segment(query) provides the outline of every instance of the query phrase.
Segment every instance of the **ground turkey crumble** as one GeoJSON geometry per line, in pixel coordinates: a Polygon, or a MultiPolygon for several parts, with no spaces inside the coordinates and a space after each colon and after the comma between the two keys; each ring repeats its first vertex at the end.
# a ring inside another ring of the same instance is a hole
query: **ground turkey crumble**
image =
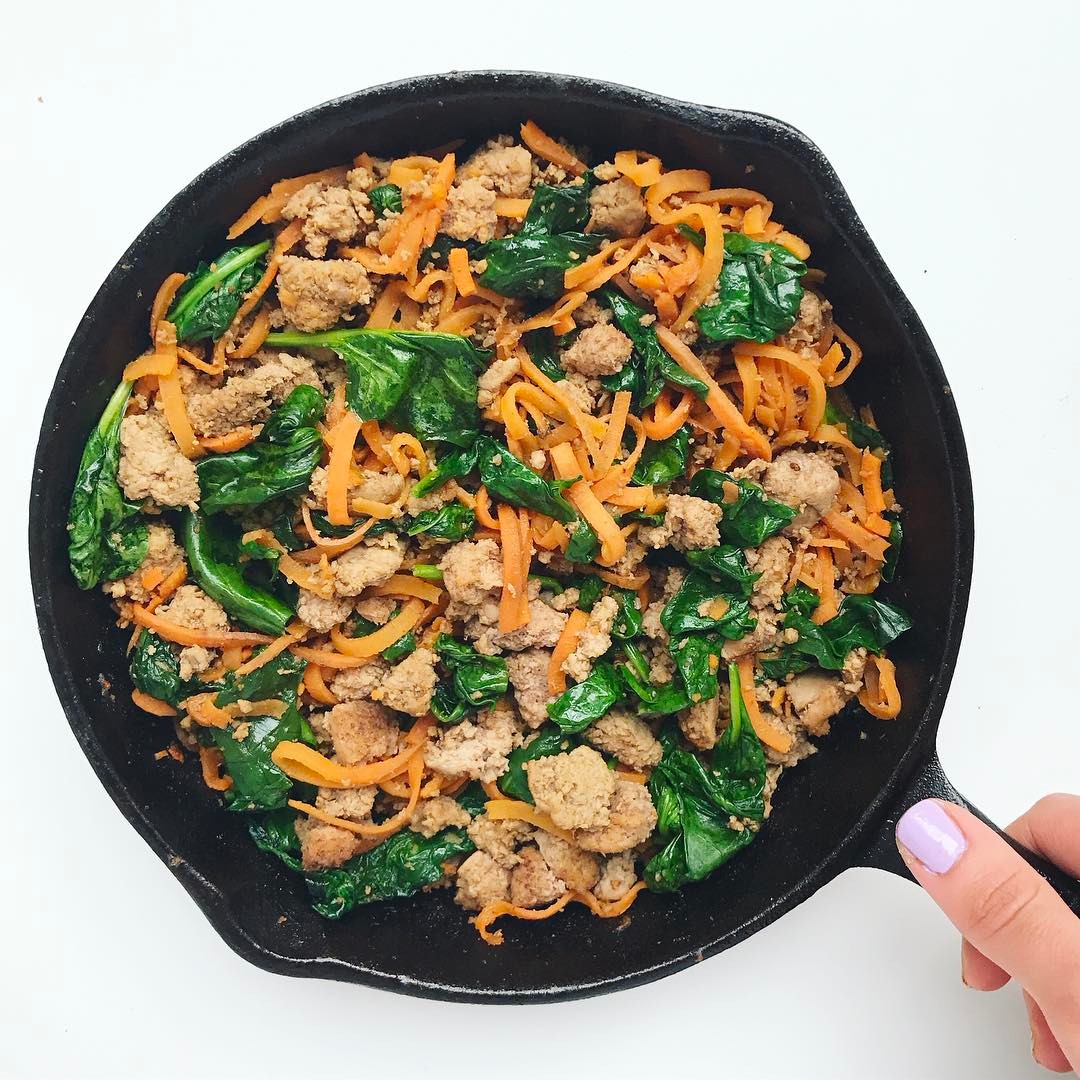
{"type": "Polygon", "coordinates": [[[561,363],[568,373],[575,372],[588,377],[596,377],[613,374],[621,370],[631,355],[633,348],[630,338],[609,323],[598,323],[582,330],[572,345],[561,353],[561,363]]]}
{"type": "Polygon", "coordinates": [[[575,648],[562,663],[561,670],[578,682],[584,681],[592,670],[593,662],[608,651],[611,645],[611,631],[618,613],[618,603],[613,597],[605,596],[595,603],[575,648]]]}
{"type": "Polygon", "coordinates": [[[116,599],[125,598],[141,604],[148,600],[152,591],[143,586],[143,576],[151,572],[159,571],[163,580],[175,571],[185,560],[185,554],[177,543],[172,529],[165,525],[151,522],[148,527],[148,542],[147,553],[142,563],[131,575],[103,584],[104,592],[116,599]]]}
{"type": "Polygon", "coordinates": [[[282,259],[276,280],[278,297],[285,317],[292,326],[303,332],[313,332],[332,328],[351,315],[356,306],[369,304],[373,297],[373,289],[365,269],[356,261],[308,259],[297,256],[286,256],[282,259]]]}
{"type": "Polygon", "coordinates": [[[522,742],[522,734],[512,710],[496,707],[480,712],[474,720],[465,720],[454,726],[433,731],[425,755],[426,765],[449,776],[462,777],[488,782],[496,780],[507,768],[509,754],[522,742]]]}
{"type": "Polygon", "coordinates": [[[162,414],[155,410],[126,416],[121,423],[120,434],[121,449],[117,477],[126,497],[135,502],[150,500],[162,506],[196,508],[200,498],[200,490],[194,463],[182,454],[174,439],[162,414]]]}

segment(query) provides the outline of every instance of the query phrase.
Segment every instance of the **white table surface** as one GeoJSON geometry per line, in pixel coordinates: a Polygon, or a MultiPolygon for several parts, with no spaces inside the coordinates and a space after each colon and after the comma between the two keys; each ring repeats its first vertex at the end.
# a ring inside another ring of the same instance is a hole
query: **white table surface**
{"type": "Polygon", "coordinates": [[[39,419],[60,355],[92,293],[132,237],[194,173],[253,133],[309,105],[369,84],[446,68],[517,67],[594,75],[697,101],[758,110],[789,120],[816,140],[836,167],[867,227],[928,328],[949,373],[967,432],[979,512],[976,571],[967,631],[938,745],[953,782],[995,819],[1008,821],[1046,791],[1080,788],[1080,731],[1075,694],[1075,563],[1078,331],[1076,228],[1075,46],[1080,28],[1075,3],[944,5],[813,4],[545,5],[541,18],[496,5],[426,5],[310,4],[142,3],[17,5],[7,12],[3,69],[3,258],[0,262],[7,382],[1,401],[8,490],[16,508],[0,542],[17,586],[0,627],[6,678],[4,817],[0,1074],[13,1077],[376,1076],[551,1076],[715,1075],[731,1078],[1010,1078],[1037,1076],[1016,989],[985,997],[961,987],[953,931],[918,889],[874,871],[849,871],[787,917],[721,957],[651,986],[586,1002],[499,1010],[412,1000],[349,986],[272,977],[237,958],[221,943],[179,885],[118,814],[78,750],[53,695],[38,642],[27,581],[24,513],[39,419]]]}

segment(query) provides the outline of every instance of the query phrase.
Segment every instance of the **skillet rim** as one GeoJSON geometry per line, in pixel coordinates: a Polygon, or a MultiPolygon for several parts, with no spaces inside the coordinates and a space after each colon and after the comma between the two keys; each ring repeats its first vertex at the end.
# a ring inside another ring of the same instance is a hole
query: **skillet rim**
{"type": "Polygon", "coordinates": [[[70,727],[99,779],[118,808],[189,893],[217,932],[236,953],[262,969],[295,976],[330,978],[433,999],[478,1003],[520,1003],[568,1000],[640,985],[675,972],[738,943],[787,912],[859,859],[859,852],[876,837],[874,830],[903,796],[905,785],[933,757],[935,735],[957,659],[969,595],[973,560],[974,516],[970,468],[956,404],[939,357],[919,317],[874,245],[835,171],[817,145],[798,129],[767,114],[691,103],[631,87],[585,77],[532,71],[480,70],[411,77],[371,87],[312,106],[250,138],[201,171],[152,218],[111,269],[83,315],[62,360],[44,412],[34,464],[29,511],[30,565],[37,621],[50,673],[70,727]],[[489,990],[412,978],[330,957],[300,958],[276,951],[246,932],[220,889],[172,850],[147,814],[132,797],[95,736],[92,719],[80,704],[59,630],[43,546],[34,542],[41,534],[44,501],[41,489],[61,408],[57,386],[80,365],[86,339],[93,334],[96,312],[124,287],[129,271],[181,207],[215,185],[233,167],[271,146],[276,140],[339,113],[374,107],[381,103],[497,88],[552,94],[564,91],[614,104],[629,113],[639,111],[670,118],[714,137],[733,129],[773,144],[798,162],[822,198],[828,218],[842,228],[856,255],[881,290],[915,348],[915,359],[930,385],[940,385],[942,393],[933,395],[937,424],[945,440],[947,472],[953,488],[953,522],[956,538],[952,594],[941,659],[925,709],[887,781],[852,828],[821,861],[783,894],[741,925],[700,947],[639,968],[628,957],[628,970],[618,976],[525,989],[489,990]]]}

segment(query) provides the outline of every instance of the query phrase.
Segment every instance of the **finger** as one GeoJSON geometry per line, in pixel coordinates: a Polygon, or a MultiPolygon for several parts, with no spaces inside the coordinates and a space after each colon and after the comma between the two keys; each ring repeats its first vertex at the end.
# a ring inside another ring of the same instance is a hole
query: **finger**
{"type": "Polygon", "coordinates": [[[1062,1037],[1069,1050],[1074,1037],[1080,1049],[1080,1011],[1076,987],[1080,985],[1080,923],[1048,884],[988,827],[959,807],[927,799],[905,812],[896,829],[899,848],[914,876],[976,949],[1023,984],[1057,1023],[1065,1022],[1076,1027],[1076,1034],[1062,1037]]]}
{"type": "Polygon", "coordinates": [[[1026,991],[1023,996],[1027,1010],[1032,1037],[1032,1056],[1038,1064],[1051,1071],[1062,1073],[1071,1071],[1071,1066],[1038,1004],[1026,991]]]}
{"type": "Polygon", "coordinates": [[[1010,979],[1009,974],[985,956],[966,939],[961,942],[961,973],[964,984],[970,988],[982,991],[995,991],[1006,985],[1010,979]]]}
{"type": "Polygon", "coordinates": [[[1080,878],[1080,796],[1060,793],[1043,797],[1027,812],[1007,827],[1006,832],[1023,845],[1041,855],[1073,877],[1080,878]]]}

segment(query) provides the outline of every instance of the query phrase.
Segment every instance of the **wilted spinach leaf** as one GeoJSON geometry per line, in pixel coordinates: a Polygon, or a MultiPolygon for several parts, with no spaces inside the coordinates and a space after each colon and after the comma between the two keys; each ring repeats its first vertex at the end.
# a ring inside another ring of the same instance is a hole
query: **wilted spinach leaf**
{"type": "Polygon", "coordinates": [[[112,396],[84,448],[70,502],[68,525],[69,566],[80,589],[91,589],[104,580],[114,580],[132,573],[142,562],[148,550],[148,532],[137,505],[126,499],[117,481],[120,452],[119,435],[125,409],[133,384],[123,381],[112,396]]]}
{"type": "Polygon", "coordinates": [[[192,341],[220,338],[233,320],[245,296],[259,281],[265,269],[265,256],[272,244],[269,240],[255,245],[234,247],[226,251],[211,264],[201,263],[179,289],[166,317],[176,327],[178,341],[192,341]]]}
{"type": "Polygon", "coordinates": [[[475,531],[475,511],[455,501],[436,509],[424,511],[417,515],[407,527],[406,532],[408,536],[426,535],[432,538],[450,541],[459,541],[471,536],[475,531]]]}
{"type": "Polygon", "coordinates": [[[210,515],[227,509],[256,506],[276,498],[307,489],[313,469],[320,463],[323,446],[322,437],[314,425],[322,418],[325,402],[321,393],[312,387],[304,385],[294,389],[277,411],[271,417],[257,439],[239,450],[206,456],[196,465],[201,493],[201,509],[210,515]]]}
{"type": "Polygon", "coordinates": [[[411,493],[416,499],[440,488],[452,479],[461,479],[477,468],[477,449],[474,441],[469,446],[452,450],[439,459],[437,465],[415,484],[411,493]]]}
{"type": "Polygon", "coordinates": [[[529,355],[535,365],[540,369],[543,374],[553,381],[560,381],[566,379],[566,373],[558,359],[554,333],[549,329],[542,329],[526,334],[524,340],[529,355]]]}
{"type": "Polygon", "coordinates": [[[862,421],[858,416],[848,413],[840,407],[834,397],[830,396],[826,403],[825,418],[827,423],[843,426],[850,441],[859,448],[881,451],[884,455],[881,472],[882,488],[887,489],[893,486],[892,460],[891,447],[888,441],[878,429],[862,421]]]}
{"type": "Polygon", "coordinates": [[[507,771],[497,780],[500,789],[507,797],[530,803],[534,802],[524,768],[526,762],[568,751],[575,745],[574,741],[555,724],[545,724],[528,744],[517,748],[509,754],[507,771]]]}
{"type": "Polygon", "coordinates": [[[300,741],[305,733],[305,723],[295,708],[290,708],[280,719],[268,716],[253,716],[245,719],[250,726],[243,740],[234,739],[234,729],[205,729],[222,754],[226,772],[232,777],[233,785],[226,794],[226,801],[230,809],[242,811],[283,807],[293,783],[271,759],[271,753],[280,741],[300,741]]]}
{"type": "Polygon", "coordinates": [[[894,580],[898,561],[903,541],[903,528],[899,517],[895,517],[891,520],[889,538],[889,546],[886,552],[881,572],[882,581],[889,582],[894,580]]]}
{"type": "Polygon", "coordinates": [[[569,688],[547,706],[548,715],[552,718],[564,734],[580,732],[607,713],[622,696],[622,683],[615,667],[606,661],[598,661],[585,680],[569,688]]]}
{"type": "Polygon", "coordinates": [[[693,476],[690,483],[690,494],[717,503],[723,507],[723,516],[718,526],[722,541],[744,548],[759,546],[767,538],[787,526],[797,515],[796,510],[780,502],[767,498],[760,486],[744,478],[736,478],[720,470],[702,469],[693,476]],[[733,503],[725,503],[723,487],[726,482],[738,487],[738,495],[733,503]]]}
{"type": "Polygon", "coordinates": [[[626,642],[637,636],[642,631],[643,613],[639,610],[637,594],[629,590],[614,588],[608,593],[618,604],[618,611],[611,630],[611,637],[618,641],[626,642]]]}
{"type": "Polygon", "coordinates": [[[689,707],[692,702],[680,678],[658,685],[649,682],[647,665],[643,665],[643,658],[639,652],[633,656],[631,643],[624,645],[629,662],[619,665],[618,671],[627,690],[638,698],[637,715],[649,718],[670,715],[689,707]]]}
{"type": "Polygon", "coordinates": [[[371,204],[377,217],[382,217],[388,212],[401,213],[403,209],[401,188],[397,185],[386,183],[372,188],[368,193],[371,204]]]}
{"type": "Polygon", "coordinates": [[[691,567],[706,574],[738,595],[749,597],[760,574],[751,572],[748,567],[744,549],[731,543],[705,549],[691,550],[686,553],[687,560],[691,567]]]}
{"type": "Polygon", "coordinates": [[[808,618],[820,604],[820,598],[817,593],[803,582],[798,582],[791,590],[786,593],[781,602],[782,609],[786,611],[794,611],[808,618]]]}
{"type": "Polygon", "coordinates": [[[167,642],[151,631],[144,629],[140,634],[132,651],[130,665],[130,675],[135,688],[176,708],[182,699],[194,692],[181,680],[179,659],[167,642]]]}
{"type": "Polygon", "coordinates": [[[249,833],[259,850],[277,856],[286,866],[295,871],[301,870],[300,850],[300,842],[295,830],[296,813],[290,809],[279,809],[260,814],[253,814],[248,823],[249,833]]]}
{"type": "Polygon", "coordinates": [[[213,524],[200,513],[185,511],[182,531],[184,544],[192,576],[205,592],[220,603],[231,616],[253,629],[277,636],[282,635],[288,622],[293,616],[293,610],[274,596],[246,581],[239,567],[219,560],[214,548],[213,524]]]}
{"type": "Polygon", "coordinates": [[[788,610],[783,627],[795,629],[799,635],[797,642],[786,645],[777,657],[762,660],[763,671],[770,678],[782,679],[786,674],[803,672],[815,664],[827,670],[840,671],[848,654],[854,648],[863,647],[878,655],[892,641],[911,626],[910,618],[899,607],[866,595],[851,594],[844,597],[837,615],[819,626],[797,610],[788,610]]]}
{"type": "Polygon", "coordinates": [[[306,662],[289,652],[285,652],[245,675],[239,677],[233,672],[228,672],[222,681],[224,685],[215,698],[215,705],[220,707],[243,700],[250,701],[282,700],[292,704],[296,702],[300,681],[306,667],[306,662]]]}
{"type": "Polygon", "coordinates": [[[571,523],[569,530],[570,538],[565,554],[566,560],[572,563],[588,564],[595,561],[600,547],[597,534],[590,524],[583,518],[579,516],[576,522],[571,523]]]}
{"type": "Polygon", "coordinates": [[[684,475],[689,449],[689,427],[684,425],[669,438],[657,441],[648,441],[634,471],[632,479],[636,485],[659,485],[666,484],[684,475]]]}
{"type": "Polygon", "coordinates": [[[730,723],[714,750],[712,769],[707,769],[696,755],[679,749],[674,737],[668,732],[662,739],[665,754],[649,779],[649,788],[658,811],[658,834],[668,843],[646,864],[644,876],[649,888],[655,891],[675,891],[690,882],[704,879],[755,838],[756,833],[748,827],[732,827],[731,817],[761,821],[764,816],[765,759],[761,746],[742,708],[737,669],[732,664],[729,668],[732,707],[730,723]]]}
{"type": "Polygon", "coordinates": [[[698,307],[695,317],[703,334],[714,341],[746,340],[764,343],[789,330],[796,319],[803,293],[800,279],[806,272],[807,266],[781,245],[753,240],[741,233],[730,232],[725,234],[724,260],[718,285],[718,301],[698,307]]]}
{"type": "Polygon", "coordinates": [[[513,505],[527,507],[566,523],[577,519],[577,511],[562,493],[574,480],[546,480],[518,459],[504,446],[487,436],[481,436],[476,440],[477,462],[481,480],[492,497],[513,505]]]}
{"type": "Polygon", "coordinates": [[[480,653],[473,647],[446,634],[440,634],[435,640],[435,652],[451,676],[451,683],[439,686],[431,709],[442,723],[457,723],[470,711],[493,705],[508,690],[508,668],[504,658],[480,653]]]}
{"type": "Polygon", "coordinates": [[[312,897],[314,910],[326,918],[337,919],[359,905],[408,896],[440,880],[444,874],[443,863],[470,853],[476,848],[464,829],[451,828],[427,838],[408,829],[399,832],[369,851],[356,856],[338,869],[306,872],[305,878],[312,897]]]}
{"type": "Polygon", "coordinates": [[[645,325],[641,322],[647,315],[646,311],[630,300],[619,290],[611,286],[604,286],[596,294],[612,311],[615,322],[631,341],[634,349],[632,356],[618,373],[600,379],[604,386],[611,391],[630,390],[635,404],[640,408],[654,403],[667,381],[689,389],[702,397],[708,392],[705,384],[682,369],[661,346],[653,325],[645,325]]]}
{"type": "Polygon", "coordinates": [[[604,592],[604,583],[599,577],[590,574],[581,576],[575,583],[579,590],[577,608],[590,613],[596,602],[604,592]]]}
{"type": "Polygon", "coordinates": [[[602,237],[581,232],[589,218],[587,183],[562,187],[538,185],[521,230],[516,234],[487,242],[482,249],[487,266],[479,278],[480,284],[504,296],[521,298],[554,299],[563,293],[564,272],[597,250],[603,241],[602,237]]]}
{"type": "Polygon", "coordinates": [[[718,674],[721,640],[714,635],[692,634],[678,639],[672,639],[669,644],[669,650],[690,700],[694,703],[710,700],[718,694],[718,674]]]}
{"type": "Polygon", "coordinates": [[[383,419],[425,441],[441,441],[468,447],[478,430],[477,379],[484,359],[467,338],[453,334],[371,329],[349,329],[310,334],[287,332],[268,334],[267,343],[273,345],[330,348],[344,360],[348,372],[347,398],[350,409],[363,420],[383,419]]]}
{"type": "Polygon", "coordinates": [[[734,595],[705,574],[695,570],[690,572],[679,589],[664,608],[660,616],[661,624],[671,635],[678,635],[698,631],[716,633],[729,640],[738,640],[754,629],[757,619],[751,614],[747,598],[734,595]],[[701,607],[721,599],[727,606],[719,617],[701,613],[701,607]]]}

